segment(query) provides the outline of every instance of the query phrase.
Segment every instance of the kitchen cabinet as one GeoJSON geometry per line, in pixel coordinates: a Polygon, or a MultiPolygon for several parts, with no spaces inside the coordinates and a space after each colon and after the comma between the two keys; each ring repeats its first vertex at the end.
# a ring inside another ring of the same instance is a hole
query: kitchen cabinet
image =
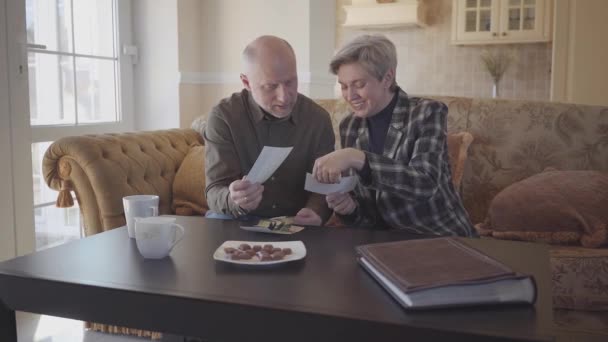
{"type": "Polygon", "coordinates": [[[547,42],[551,40],[552,7],[552,1],[548,0],[453,0],[452,9],[452,43],[461,45],[470,44],[491,44],[512,43],[547,42]]]}

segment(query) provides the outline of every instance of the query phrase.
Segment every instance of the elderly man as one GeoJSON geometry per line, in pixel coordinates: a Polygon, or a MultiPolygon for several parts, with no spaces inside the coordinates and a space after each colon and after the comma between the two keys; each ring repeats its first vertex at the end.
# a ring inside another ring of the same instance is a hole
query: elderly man
{"type": "Polygon", "coordinates": [[[213,218],[238,218],[249,215],[263,217],[294,216],[294,223],[304,225],[321,225],[331,213],[322,195],[310,193],[304,190],[305,172],[311,172],[315,159],[334,150],[334,137],[329,114],[312,100],[297,92],[298,83],[295,53],[287,41],[273,36],[261,36],[249,44],[243,51],[243,72],[240,76],[244,90],[220,101],[210,112],[204,136],[206,149],[206,195],[211,214],[206,216],[213,218]],[[263,185],[249,182],[246,177],[264,146],[294,147],[283,163],[263,185]]]}

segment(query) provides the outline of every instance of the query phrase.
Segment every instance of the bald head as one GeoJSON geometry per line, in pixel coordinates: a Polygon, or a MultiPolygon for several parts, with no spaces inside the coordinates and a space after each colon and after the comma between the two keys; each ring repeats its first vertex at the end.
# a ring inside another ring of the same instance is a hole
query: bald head
{"type": "Polygon", "coordinates": [[[279,118],[289,116],[295,105],[297,98],[297,73],[295,53],[288,42],[275,36],[261,36],[249,44],[243,51],[243,73],[239,76],[245,88],[251,92],[253,98],[258,105],[267,112],[279,118]]]}
{"type": "Polygon", "coordinates": [[[250,72],[252,68],[260,64],[267,64],[281,62],[289,62],[295,64],[295,54],[290,44],[285,40],[275,36],[265,35],[257,38],[245,47],[242,55],[243,69],[245,73],[250,72]]]}

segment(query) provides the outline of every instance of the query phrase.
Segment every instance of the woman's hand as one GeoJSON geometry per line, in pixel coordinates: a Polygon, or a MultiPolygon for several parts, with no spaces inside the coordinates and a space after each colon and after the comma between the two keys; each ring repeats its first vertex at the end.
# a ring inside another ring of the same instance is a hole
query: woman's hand
{"type": "Polygon", "coordinates": [[[337,213],[343,215],[348,215],[355,211],[357,205],[349,193],[333,193],[327,195],[326,198],[329,208],[333,209],[337,213]]]}
{"type": "Polygon", "coordinates": [[[316,180],[323,183],[338,183],[340,180],[342,172],[346,171],[351,168],[359,170],[362,168],[365,161],[365,154],[360,150],[352,148],[347,148],[345,149],[337,150],[317,159],[314,164],[312,173],[316,180]]]}

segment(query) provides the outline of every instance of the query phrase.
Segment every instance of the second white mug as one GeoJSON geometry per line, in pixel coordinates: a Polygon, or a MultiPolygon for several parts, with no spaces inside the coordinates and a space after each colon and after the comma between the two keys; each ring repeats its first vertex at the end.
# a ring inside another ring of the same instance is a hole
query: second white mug
{"type": "Polygon", "coordinates": [[[137,217],[142,217],[158,216],[159,200],[159,196],[155,195],[135,195],[131,196],[127,196],[123,197],[123,203],[129,238],[135,238],[135,223],[134,219],[137,217]]]}

